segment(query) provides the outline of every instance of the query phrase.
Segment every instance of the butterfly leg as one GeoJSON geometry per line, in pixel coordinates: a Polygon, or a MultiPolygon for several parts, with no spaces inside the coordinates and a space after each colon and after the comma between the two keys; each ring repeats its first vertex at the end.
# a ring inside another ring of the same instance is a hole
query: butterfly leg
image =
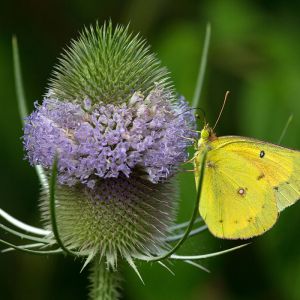
{"type": "Polygon", "coordinates": [[[201,131],[197,130],[191,130],[193,129],[189,130],[196,133],[199,133],[200,135],[201,131]]]}
{"type": "Polygon", "coordinates": [[[196,139],[194,138],[186,137],[182,136],[178,136],[184,139],[189,140],[195,142],[196,142],[196,139]]]}
{"type": "Polygon", "coordinates": [[[188,160],[181,164],[186,164],[193,163],[195,159],[195,157],[192,157],[192,158],[188,160]]]}

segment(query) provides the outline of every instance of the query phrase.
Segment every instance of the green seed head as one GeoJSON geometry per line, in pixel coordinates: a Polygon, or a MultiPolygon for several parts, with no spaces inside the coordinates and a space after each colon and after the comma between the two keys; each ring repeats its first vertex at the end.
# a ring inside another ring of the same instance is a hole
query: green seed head
{"type": "MultiPolygon", "coordinates": [[[[116,265],[118,257],[129,258],[143,254],[148,255],[158,253],[165,247],[164,238],[173,219],[175,202],[173,184],[169,183],[154,184],[139,177],[133,177],[129,179],[124,178],[100,180],[96,188],[91,190],[81,185],[72,188],[59,185],[56,194],[58,230],[65,245],[70,249],[76,249],[91,258],[98,254],[112,266],[116,265]]],[[[50,227],[49,203],[48,194],[43,193],[41,205],[43,217],[48,227],[50,227]]]]}
{"type": "Polygon", "coordinates": [[[61,56],[50,81],[50,89],[55,97],[63,101],[82,101],[88,97],[94,103],[100,102],[107,103],[123,103],[128,100],[134,91],[139,91],[146,95],[153,88],[153,84],[156,83],[165,87],[170,86],[167,69],[160,66],[160,62],[155,55],[149,52],[149,47],[143,39],[138,35],[134,36],[128,32],[128,27],[118,26],[114,29],[110,22],[100,27],[98,26],[87,28],[82,32],[77,40],[73,40],[71,44],[61,56]]]}

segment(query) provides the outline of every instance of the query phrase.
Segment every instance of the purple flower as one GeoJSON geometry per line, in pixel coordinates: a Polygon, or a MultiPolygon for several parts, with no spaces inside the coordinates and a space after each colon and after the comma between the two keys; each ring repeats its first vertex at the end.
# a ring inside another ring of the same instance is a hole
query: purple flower
{"type": "Polygon", "coordinates": [[[26,120],[23,139],[24,146],[27,152],[26,156],[32,165],[41,165],[47,169],[51,168],[56,152],[59,158],[58,166],[59,174],[58,178],[60,183],[72,186],[80,182],[93,189],[99,178],[116,178],[120,176],[129,177],[131,173],[139,174],[154,183],[164,180],[172,176],[179,165],[187,159],[186,148],[190,142],[184,137],[193,137],[192,129],[194,122],[193,115],[189,109],[187,104],[182,98],[177,102],[171,101],[172,95],[157,86],[150,92],[146,98],[139,92],[134,93],[127,103],[117,105],[109,104],[97,104],[93,105],[89,99],[85,100],[83,106],[68,102],[62,102],[49,96],[44,99],[42,105],[35,104],[36,109],[26,120]]]}

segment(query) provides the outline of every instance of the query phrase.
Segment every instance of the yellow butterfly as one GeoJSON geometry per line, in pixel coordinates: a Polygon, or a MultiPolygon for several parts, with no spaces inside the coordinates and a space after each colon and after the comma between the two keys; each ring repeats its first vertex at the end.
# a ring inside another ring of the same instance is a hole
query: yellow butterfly
{"type": "Polygon", "coordinates": [[[295,203],[300,197],[300,152],[265,142],[246,137],[232,136],[217,137],[207,123],[200,132],[200,138],[197,142],[195,155],[193,159],[194,164],[196,187],[198,191],[201,161],[205,151],[207,153],[205,165],[205,171],[202,186],[199,211],[209,230],[216,237],[227,239],[247,239],[262,234],[274,225],[280,212],[287,207],[295,203]]]}

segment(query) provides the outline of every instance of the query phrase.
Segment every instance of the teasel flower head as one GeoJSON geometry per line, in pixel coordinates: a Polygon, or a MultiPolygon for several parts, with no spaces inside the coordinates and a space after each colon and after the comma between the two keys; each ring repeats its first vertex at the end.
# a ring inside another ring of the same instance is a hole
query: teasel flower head
{"type": "MultiPolygon", "coordinates": [[[[126,258],[130,263],[135,256],[159,254],[166,248],[165,237],[174,219],[177,195],[174,183],[174,176],[179,167],[187,158],[187,147],[193,134],[194,120],[193,113],[183,98],[178,98],[174,91],[166,69],[161,67],[158,59],[149,52],[149,48],[141,38],[128,33],[128,29],[120,26],[115,28],[110,23],[100,28],[96,26],[85,30],[62,55],[51,80],[48,92],[40,105],[36,103],[34,112],[26,118],[23,140],[27,158],[32,165],[40,165],[46,170],[50,170],[57,155],[58,180],[56,189],[57,213],[57,223],[62,241],[70,249],[74,249],[87,256],[88,261],[97,256],[106,261],[110,267],[115,268],[119,258],[126,258]]],[[[41,208],[44,220],[50,229],[49,194],[46,189],[42,194],[41,208]]]]}

